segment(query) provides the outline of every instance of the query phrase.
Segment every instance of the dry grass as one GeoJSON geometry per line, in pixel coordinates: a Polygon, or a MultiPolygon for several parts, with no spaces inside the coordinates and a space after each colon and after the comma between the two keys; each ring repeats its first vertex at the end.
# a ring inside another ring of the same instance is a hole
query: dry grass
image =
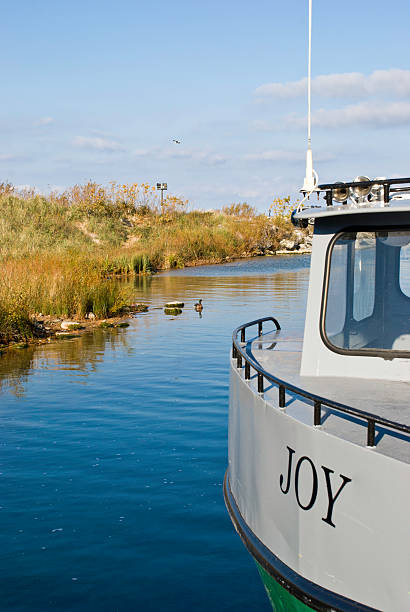
{"type": "Polygon", "coordinates": [[[32,313],[39,313],[68,317],[83,317],[88,311],[100,318],[118,314],[130,299],[113,280],[113,276],[127,274],[147,274],[160,269],[215,262],[276,249],[281,239],[290,236],[292,231],[285,205],[271,218],[259,214],[246,203],[232,205],[219,212],[185,212],[187,202],[169,195],[161,211],[155,189],[148,185],[112,185],[107,189],[92,182],[82,186],[76,186],[60,195],[52,194],[47,197],[30,192],[17,192],[11,184],[0,184],[0,259],[2,267],[0,282],[0,342],[30,338],[37,334],[32,322],[32,313]]]}

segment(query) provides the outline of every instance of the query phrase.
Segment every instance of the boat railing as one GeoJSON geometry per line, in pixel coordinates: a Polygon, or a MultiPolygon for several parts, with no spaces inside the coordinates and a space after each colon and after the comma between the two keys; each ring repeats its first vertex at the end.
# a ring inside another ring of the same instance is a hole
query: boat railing
{"type": "Polygon", "coordinates": [[[313,404],[313,426],[320,426],[322,422],[322,408],[325,407],[341,413],[348,414],[367,423],[367,447],[375,447],[376,425],[382,426],[394,431],[410,435],[410,426],[390,420],[368,412],[326,398],[302,389],[275,376],[268,372],[247,353],[245,349],[247,344],[246,337],[246,330],[254,326],[258,326],[258,339],[263,333],[263,324],[270,322],[274,324],[278,332],[281,328],[279,322],[272,316],[257,319],[239,326],[233,331],[232,342],[232,358],[236,360],[236,365],[238,369],[244,368],[244,380],[251,380],[251,369],[255,370],[257,377],[257,387],[258,393],[263,394],[265,389],[265,380],[278,388],[278,405],[283,411],[286,407],[286,393],[292,393],[297,396],[310,400],[313,404]]]}
{"type": "MultiPolygon", "coordinates": [[[[329,184],[324,184],[318,185],[317,190],[319,192],[324,191],[327,206],[331,206],[332,204],[334,193],[343,189],[347,190],[350,188],[371,188],[378,187],[383,189],[383,200],[385,204],[389,203],[392,194],[405,193],[410,193],[410,177],[404,177],[402,178],[394,178],[388,179],[380,178],[372,180],[345,182],[340,182],[329,184]]],[[[339,199],[337,203],[341,203],[339,199]]]]}

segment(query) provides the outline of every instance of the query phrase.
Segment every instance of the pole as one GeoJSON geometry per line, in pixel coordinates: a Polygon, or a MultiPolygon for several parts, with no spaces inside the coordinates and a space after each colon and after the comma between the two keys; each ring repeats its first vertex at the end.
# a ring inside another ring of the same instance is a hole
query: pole
{"type": "Polygon", "coordinates": [[[312,19],[312,0],[309,0],[309,4],[308,29],[309,30],[308,35],[308,102],[308,135],[308,148],[311,149],[311,41],[312,19]]]}
{"type": "Polygon", "coordinates": [[[307,125],[307,141],[306,164],[306,172],[302,191],[306,194],[305,198],[315,190],[317,178],[315,179],[313,167],[313,160],[311,144],[311,40],[312,18],[312,0],[309,0],[308,5],[309,16],[308,20],[308,81],[307,104],[308,108],[307,125]]]}

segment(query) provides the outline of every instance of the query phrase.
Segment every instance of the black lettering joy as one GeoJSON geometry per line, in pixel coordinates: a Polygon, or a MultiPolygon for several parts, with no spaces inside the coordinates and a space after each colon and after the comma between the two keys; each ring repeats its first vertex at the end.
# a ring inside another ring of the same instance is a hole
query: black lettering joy
{"type": "MultiPolygon", "coordinates": [[[[318,473],[312,460],[306,456],[301,456],[297,462],[294,476],[296,501],[301,509],[305,510],[309,510],[315,505],[317,497],[319,485],[318,473]],[[300,471],[304,463],[308,466],[312,483],[312,491],[309,500],[301,500],[299,491],[300,471]]],[[[328,504],[326,516],[321,518],[324,522],[336,528],[336,526],[332,519],[335,502],[336,502],[347,483],[352,481],[352,479],[341,474],[339,475],[342,480],[336,492],[332,486],[331,474],[335,474],[334,470],[322,465],[321,468],[323,470],[328,500],[328,504]]],[[[287,445],[288,453],[288,463],[286,479],[286,485],[284,485],[285,479],[282,473],[279,480],[280,488],[283,494],[288,494],[291,488],[293,455],[294,457],[296,451],[287,445]]]]}

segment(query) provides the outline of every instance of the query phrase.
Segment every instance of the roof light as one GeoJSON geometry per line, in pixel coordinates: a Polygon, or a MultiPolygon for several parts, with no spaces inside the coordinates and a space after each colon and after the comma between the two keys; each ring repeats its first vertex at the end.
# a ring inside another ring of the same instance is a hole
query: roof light
{"type": "MultiPolygon", "coordinates": [[[[367,196],[369,195],[371,190],[371,186],[350,186],[350,196],[353,202],[357,204],[364,204],[368,202],[367,196]]],[[[357,176],[353,181],[354,183],[369,182],[371,178],[364,176],[357,176]]]]}
{"type": "Polygon", "coordinates": [[[383,201],[384,199],[384,188],[383,183],[386,179],[386,177],[377,177],[373,180],[378,181],[380,180],[380,183],[374,184],[371,188],[370,194],[371,196],[371,200],[374,201],[383,201]]]}
{"type": "Polygon", "coordinates": [[[334,185],[339,185],[340,183],[340,187],[336,187],[332,192],[332,196],[335,201],[341,203],[346,202],[349,196],[349,189],[342,182],[338,182],[334,185]]]}

